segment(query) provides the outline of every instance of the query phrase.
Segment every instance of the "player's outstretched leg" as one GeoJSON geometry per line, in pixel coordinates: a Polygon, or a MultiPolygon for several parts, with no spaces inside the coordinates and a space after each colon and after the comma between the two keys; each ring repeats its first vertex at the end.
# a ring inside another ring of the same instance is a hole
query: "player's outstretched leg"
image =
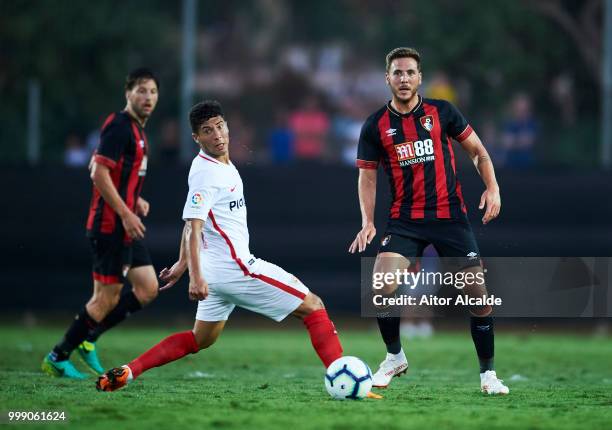
{"type": "MultiPolygon", "coordinates": [[[[323,364],[326,368],[337,359],[342,357],[343,350],[337,332],[333,323],[329,317],[322,301],[319,297],[309,292],[302,303],[292,314],[298,318],[302,319],[309,333],[312,345],[323,364]]],[[[368,397],[379,399],[383,397],[373,393],[368,393],[368,397]]]]}
{"type": "MultiPolygon", "coordinates": [[[[378,310],[377,321],[381,336],[385,344],[387,351],[386,357],[381,363],[379,369],[373,374],[373,386],[379,388],[386,388],[391,382],[394,377],[398,377],[407,372],[408,366],[408,362],[402,347],[400,337],[400,316],[392,316],[388,310],[383,308],[378,310]]],[[[392,252],[382,252],[377,257],[374,269],[374,273],[396,273],[397,269],[401,271],[406,270],[410,267],[410,261],[400,254],[392,252]]],[[[393,296],[397,290],[398,286],[396,282],[385,284],[383,288],[374,292],[377,294],[382,294],[386,296],[393,296]]]]}
{"type": "Polygon", "coordinates": [[[99,375],[103,374],[104,370],[98,358],[96,342],[101,335],[121,322],[134,313],[138,311],[151,302],[157,297],[159,286],[155,272],[152,265],[147,265],[130,269],[127,275],[128,279],[133,286],[132,290],[125,293],[121,296],[117,304],[96,327],[89,331],[86,340],[81,343],[78,348],[79,355],[82,359],[93,371],[99,375]]]}
{"type": "Polygon", "coordinates": [[[222,331],[226,321],[207,322],[197,320],[193,330],[177,333],[168,337],[126,365],[111,369],[97,379],[96,388],[100,391],[114,391],[123,387],[149,369],[163,365],[179,359],[189,354],[195,353],[212,345],[216,340],[222,331]]]}
{"type": "Polygon", "coordinates": [[[302,319],[309,333],[312,345],[326,369],[332,362],[341,357],[343,350],[337,332],[333,323],[329,317],[321,299],[309,291],[302,303],[292,314],[301,319],[302,319]]]}
{"type": "MultiPolygon", "coordinates": [[[[498,379],[494,367],[494,321],[491,315],[492,311],[492,307],[488,305],[480,307],[472,307],[470,311],[472,315],[470,319],[470,324],[471,334],[475,347],[479,362],[480,370],[481,392],[488,394],[499,394],[504,395],[509,393],[509,388],[503,384],[502,380],[498,379]]],[[[487,294],[486,287],[483,285],[467,285],[464,289],[465,293],[471,296],[480,297],[487,294]]],[[[465,269],[467,271],[477,272],[482,270],[481,266],[465,269]]]]}
{"type": "Polygon", "coordinates": [[[105,316],[117,303],[122,284],[103,284],[98,281],[94,281],[94,293],[91,299],[83,309],[75,318],[62,339],[43,360],[41,367],[44,372],[52,376],[63,377],[77,379],[84,379],[86,376],[77,370],[69,359],[71,354],[86,338],[89,331],[95,329],[99,323],[105,316]]]}

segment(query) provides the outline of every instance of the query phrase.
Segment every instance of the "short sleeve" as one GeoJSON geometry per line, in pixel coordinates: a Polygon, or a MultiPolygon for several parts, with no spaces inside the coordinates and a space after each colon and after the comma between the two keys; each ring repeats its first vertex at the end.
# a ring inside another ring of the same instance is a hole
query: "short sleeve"
{"type": "Polygon", "coordinates": [[[218,198],[220,188],[215,186],[211,183],[210,178],[207,179],[205,172],[199,172],[189,178],[189,190],[183,212],[183,220],[194,219],[199,219],[206,221],[209,212],[218,198]]]}
{"type": "Polygon", "coordinates": [[[448,114],[447,131],[448,135],[461,142],[467,138],[471,134],[473,130],[459,110],[452,104],[448,102],[448,114]]]}
{"type": "Polygon", "coordinates": [[[94,157],[95,162],[105,165],[111,169],[113,169],[120,159],[124,149],[128,145],[130,138],[130,132],[126,126],[116,121],[113,121],[105,127],[103,129],[100,136],[100,141],[94,157]]]}
{"type": "Polygon", "coordinates": [[[373,123],[369,120],[367,120],[362,127],[359,139],[356,164],[357,167],[365,169],[377,169],[379,161],[381,157],[381,146],[379,142],[379,138],[376,137],[373,128],[373,123]]]}

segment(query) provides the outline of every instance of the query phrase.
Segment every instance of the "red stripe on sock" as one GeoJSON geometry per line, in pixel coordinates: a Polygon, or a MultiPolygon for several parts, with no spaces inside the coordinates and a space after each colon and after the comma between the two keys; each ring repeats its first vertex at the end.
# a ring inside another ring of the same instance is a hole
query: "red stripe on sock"
{"type": "Polygon", "coordinates": [[[326,368],[334,361],[342,356],[343,350],[337,332],[333,323],[330,319],[325,309],[321,309],[313,312],[304,318],[304,323],[309,333],[313,347],[326,368]]]}
{"type": "Polygon", "coordinates": [[[199,349],[193,332],[191,330],[174,334],[166,338],[134,360],[128,364],[132,372],[133,379],[137,377],[142,373],[151,368],[158,367],[183,357],[188,354],[198,352],[199,349]]]}

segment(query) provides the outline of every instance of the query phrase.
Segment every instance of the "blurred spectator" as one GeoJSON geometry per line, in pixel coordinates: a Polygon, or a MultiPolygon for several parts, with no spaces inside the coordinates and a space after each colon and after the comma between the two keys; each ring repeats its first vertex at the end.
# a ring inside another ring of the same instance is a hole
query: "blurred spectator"
{"type": "Polygon", "coordinates": [[[330,122],[328,114],[320,108],[317,96],[309,95],[298,109],[289,116],[289,126],[295,137],[295,154],[297,159],[322,159],[327,155],[326,140],[330,126],[330,122]]]}
{"type": "Polygon", "coordinates": [[[295,155],[294,150],[295,136],[293,132],[289,127],[286,113],[283,111],[278,111],[275,115],[275,123],[268,137],[268,149],[272,163],[286,163],[292,161],[295,155]]]}
{"type": "Polygon", "coordinates": [[[318,55],[318,73],[341,73],[342,67],[344,52],[342,45],[338,42],[331,42],[320,48],[318,55]]]}
{"type": "Polygon", "coordinates": [[[279,70],[269,93],[273,100],[275,105],[284,107],[286,109],[291,110],[295,109],[299,106],[301,101],[314,91],[311,83],[307,76],[304,76],[294,71],[286,66],[282,66],[279,70]]]}
{"type": "Polygon", "coordinates": [[[99,142],[100,136],[100,129],[97,128],[92,130],[87,134],[85,141],[85,145],[90,155],[92,155],[97,148],[99,142]]]}
{"type": "Polygon", "coordinates": [[[333,100],[334,98],[341,97],[345,90],[347,77],[343,72],[344,50],[342,46],[339,42],[331,42],[330,44],[323,47],[318,51],[318,63],[315,72],[309,77],[319,92],[323,93],[329,98],[333,100]]]}
{"type": "Polygon", "coordinates": [[[348,80],[348,88],[346,88],[347,83],[343,83],[345,91],[349,91],[353,94],[355,98],[365,103],[375,102],[374,105],[379,107],[381,100],[389,100],[389,90],[385,82],[384,75],[385,69],[378,63],[364,62],[362,58],[353,58],[346,62],[347,71],[343,76],[343,80],[348,80]]]}
{"type": "Polygon", "coordinates": [[[283,53],[281,61],[292,70],[306,76],[310,74],[312,70],[311,56],[307,48],[299,45],[293,45],[288,47],[283,53]]]}
{"type": "Polygon", "coordinates": [[[82,167],[88,164],[90,156],[90,152],[81,139],[76,133],[70,133],[66,138],[65,143],[64,164],[69,167],[82,167]]]}
{"type": "Polygon", "coordinates": [[[107,115],[102,115],[98,117],[97,122],[98,126],[90,131],[86,136],[85,140],[85,144],[88,150],[90,155],[93,155],[97,148],[99,143],[101,130],[98,127],[101,127],[107,118],[107,115]]]}
{"type": "Polygon", "coordinates": [[[491,157],[491,159],[495,167],[502,167],[506,165],[506,149],[502,143],[498,134],[498,130],[497,125],[494,119],[488,116],[486,116],[479,126],[477,131],[482,141],[491,157]]]}
{"type": "Polygon", "coordinates": [[[333,119],[333,125],[332,129],[334,134],[335,140],[339,143],[340,160],[347,165],[354,166],[357,155],[357,148],[362,125],[368,112],[356,101],[350,98],[346,98],[343,102],[339,112],[333,119]]]}
{"type": "Polygon", "coordinates": [[[165,120],[162,125],[161,128],[159,152],[160,156],[160,161],[165,164],[174,164],[178,163],[180,155],[180,151],[179,128],[176,120],[165,120]]]}
{"type": "Polygon", "coordinates": [[[574,94],[574,81],[569,75],[564,73],[552,80],[551,87],[552,97],[558,106],[561,116],[565,125],[574,125],[576,118],[576,106],[575,104],[576,98],[574,94]]]}
{"type": "Polygon", "coordinates": [[[520,93],[513,98],[510,107],[510,117],[504,123],[502,129],[502,142],[506,152],[506,163],[507,167],[524,168],[531,167],[535,161],[533,151],[538,132],[538,125],[532,113],[531,102],[530,98],[525,94],[520,93]]]}
{"type": "Polygon", "coordinates": [[[425,96],[429,98],[446,100],[456,105],[458,100],[457,92],[450,82],[449,78],[445,73],[438,71],[433,74],[425,92],[425,96]]]}

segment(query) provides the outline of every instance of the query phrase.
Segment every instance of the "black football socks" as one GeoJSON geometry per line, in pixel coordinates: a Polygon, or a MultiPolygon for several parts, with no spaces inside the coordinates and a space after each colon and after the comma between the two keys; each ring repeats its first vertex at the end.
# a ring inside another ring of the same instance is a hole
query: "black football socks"
{"type": "Polygon", "coordinates": [[[87,312],[85,307],[81,312],[75,316],[75,318],[62,339],[53,349],[51,353],[51,358],[55,361],[62,361],[68,359],[73,350],[86,339],[89,331],[95,328],[98,324],[87,312]]]}
{"type": "Polygon", "coordinates": [[[381,316],[377,316],[377,320],[380,332],[387,349],[387,352],[393,354],[398,354],[402,348],[400,338],[400,317],[381,316]]]}
{"type": "Polygon", "coordinates": [[[117,305],[97,326],[89,331],[86,340],[89,342],[96,342],[99,337],[106,331],[115,326],[125,319],[131,314],[143,308],[141,304],[131,289],[130,291],[122,295],[117,305]]]}
{"type": "Polygon", "coordinates": [[[472,338],[475,346],[479,361],[481,374],[489,370],[494,370],[494,330],[493,317],[489,316],[485,317],[474,317],[472,316],[470,321],[472,338]]]}

